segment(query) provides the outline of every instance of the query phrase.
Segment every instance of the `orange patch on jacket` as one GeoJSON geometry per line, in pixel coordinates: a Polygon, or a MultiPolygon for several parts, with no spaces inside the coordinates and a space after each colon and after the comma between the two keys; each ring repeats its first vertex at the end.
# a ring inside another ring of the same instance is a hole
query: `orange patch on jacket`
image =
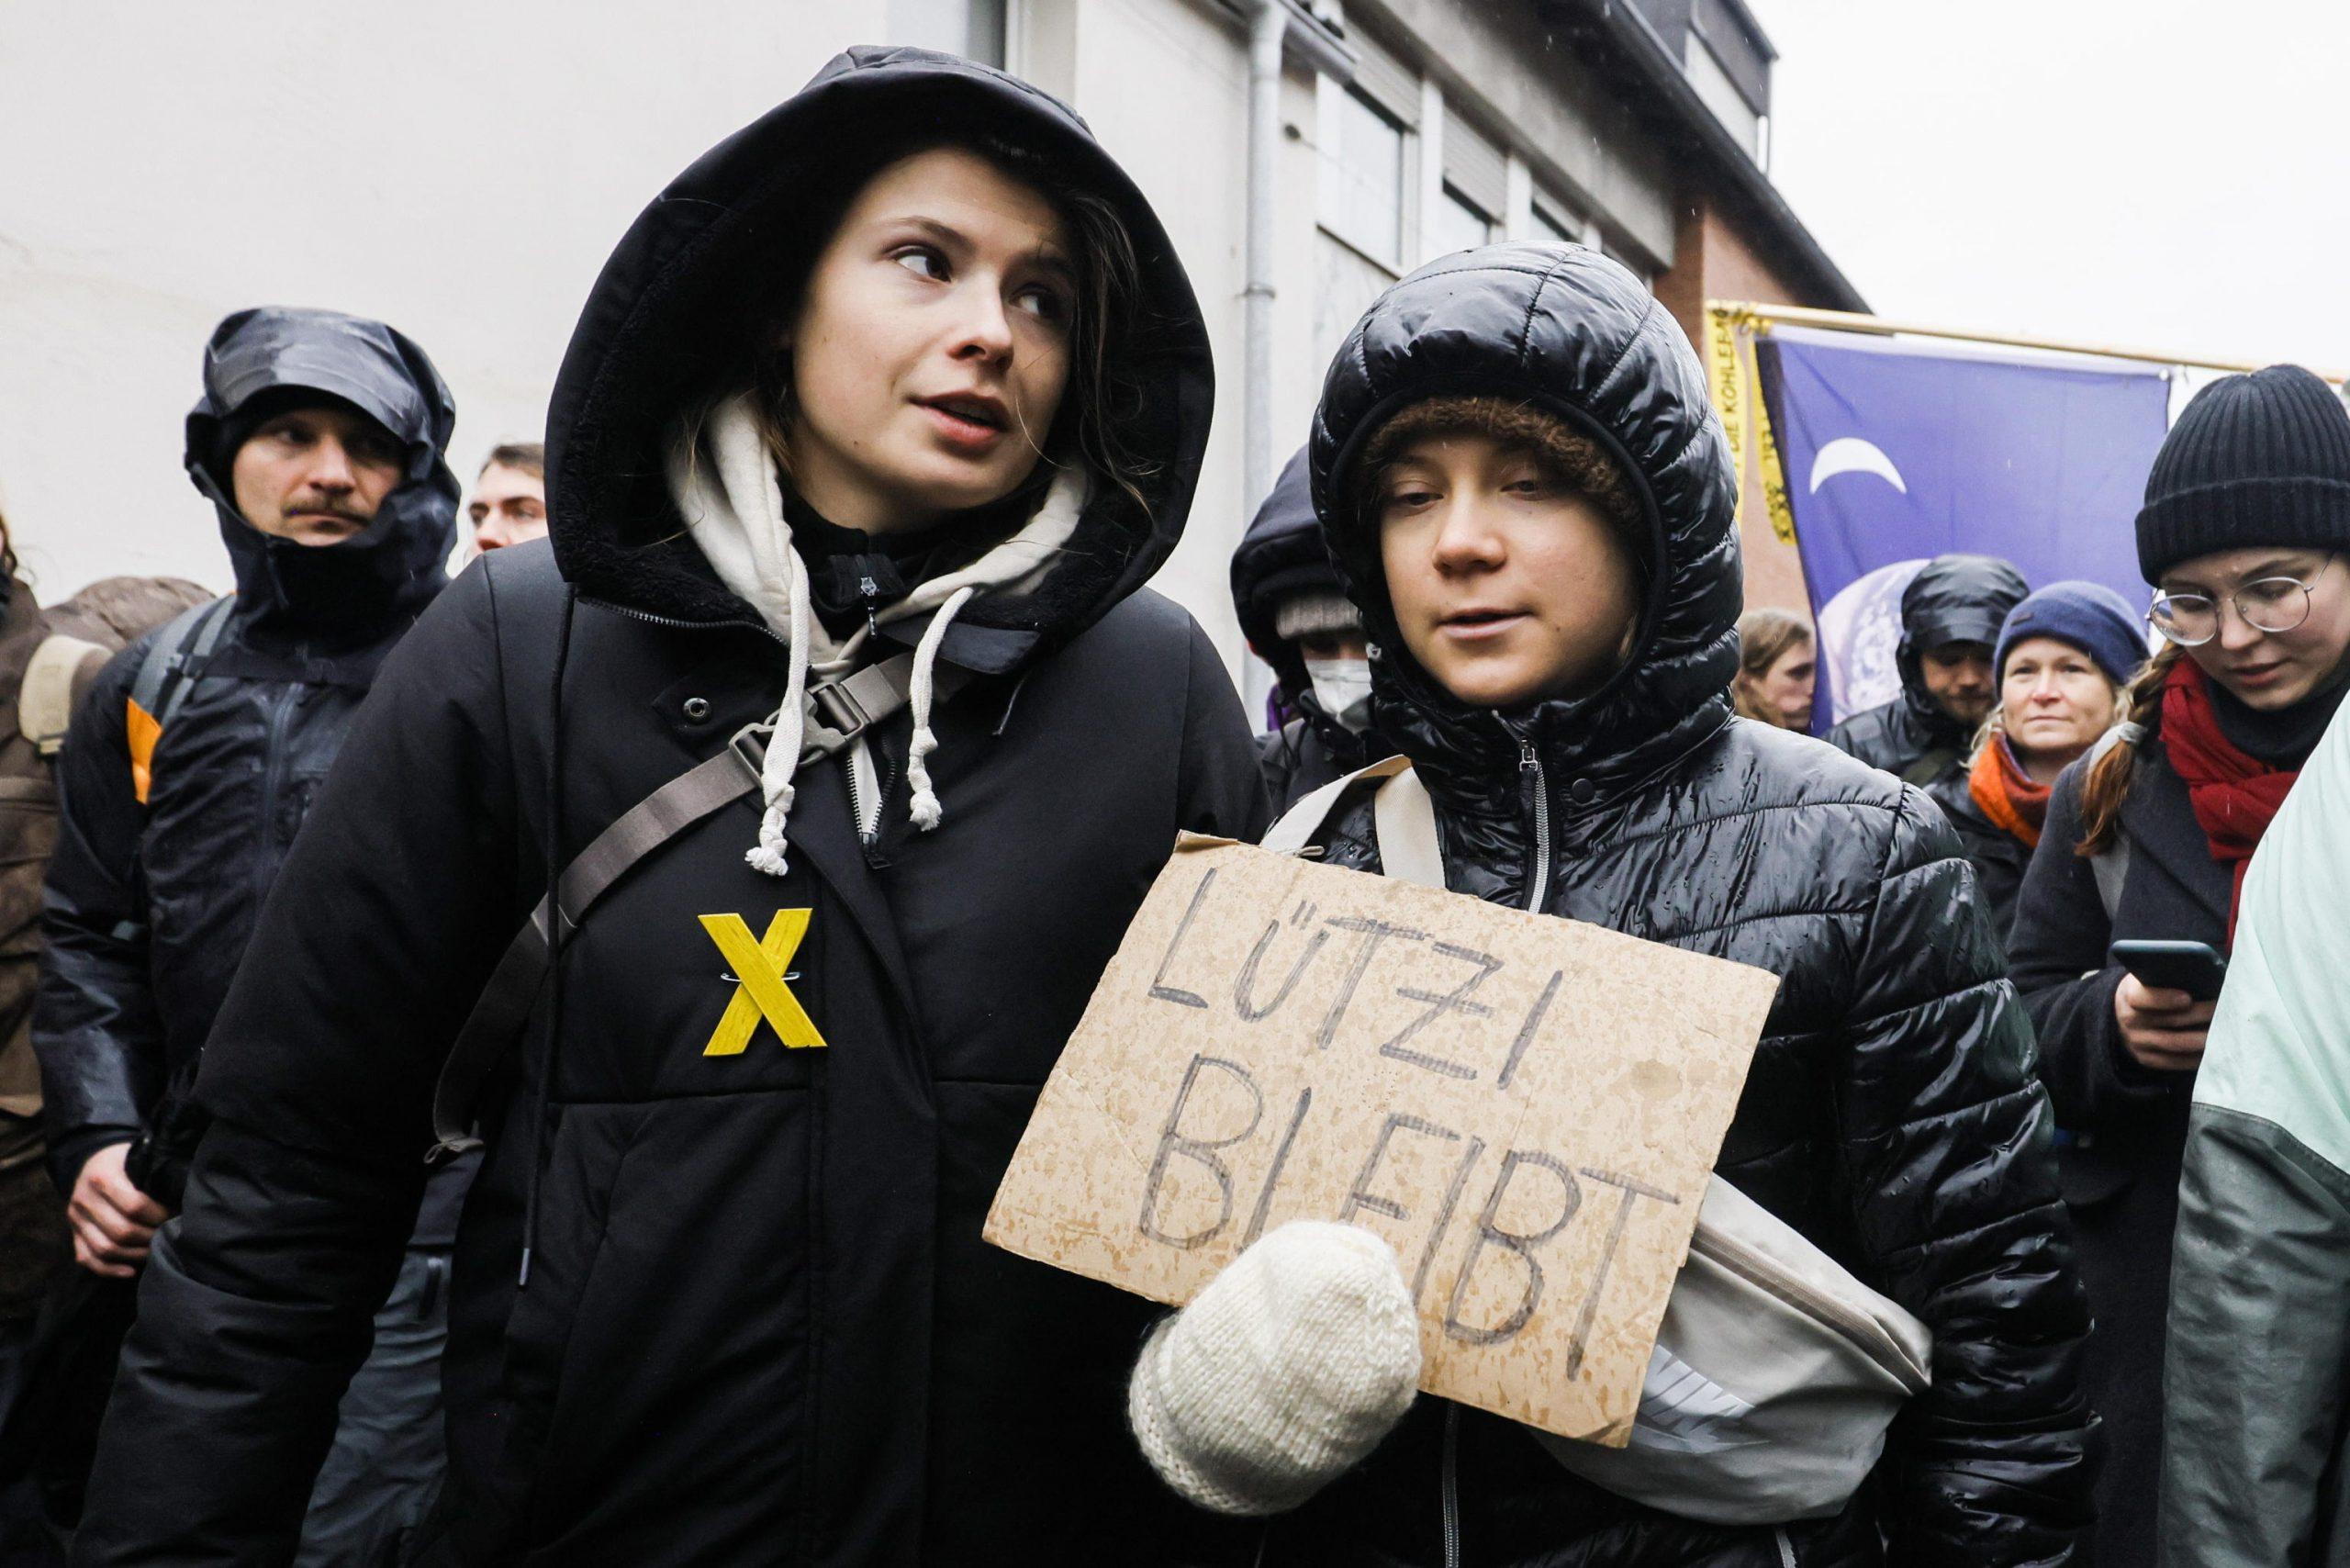
{"type": "Polygon", "coordinates": [[[135,798],[141,806],[148,802],[151,781],[151,759],[162,729],[160,722],[133,700],[126,700],[128,741],[135,798]]]}

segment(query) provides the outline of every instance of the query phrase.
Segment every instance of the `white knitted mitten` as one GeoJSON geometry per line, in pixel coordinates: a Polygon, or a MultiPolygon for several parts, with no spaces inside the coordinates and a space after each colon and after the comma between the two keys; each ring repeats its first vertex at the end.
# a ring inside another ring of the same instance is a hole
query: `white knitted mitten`
{"type": "Polygon", "coordinates": [[[1410,1294],[1390,1245],[1360,1226],[1295,1220],[1263,1237],[1230,1262],[1184,1309],[1158,1325],[1146,1344],[1129,1383],[1129,1420],[1147,1459],[1168,1484],[1196,1504],[1227,1515],[1265,1515],[1292,1509],[1369,1453],[1410,1407],[1421,1370],[1418,1326],[1410,1294]]]}

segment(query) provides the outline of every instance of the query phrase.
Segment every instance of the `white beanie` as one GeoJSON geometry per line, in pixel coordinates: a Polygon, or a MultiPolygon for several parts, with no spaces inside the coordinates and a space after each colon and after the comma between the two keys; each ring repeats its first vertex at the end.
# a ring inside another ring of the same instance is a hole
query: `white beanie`
{"type": "Polygon", "coordinates": [[[1361,1226],[1303,1220],[1282,1226],[1247,1249],[1180,1312],[1160,1324],[1147,1341],[1129,1384],[1129,1419],[1144,1452],[1167,1484],[1199,1506],[1229,1515],[1265,1515],[1294,1508],[1374,1449],[1413,1402],[1422,1365],[1415,1306],[1391,1247],[1361,1226]]]}
{"type": "Polygon", "coordinates": [[[1281,640],[1293,642],[1316,633],[1360,632],[1364,624],[1360,610],[1335,589],[1307,589],[1281,599],[1275,610],[1274,633],[1281,640]]]}

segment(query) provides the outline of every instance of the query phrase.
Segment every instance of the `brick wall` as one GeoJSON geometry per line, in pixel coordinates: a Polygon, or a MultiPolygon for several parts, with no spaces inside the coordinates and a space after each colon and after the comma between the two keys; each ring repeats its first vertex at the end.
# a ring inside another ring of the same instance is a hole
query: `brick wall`
{"type": "MultiPolygon", "coordinates": [[[[1678,210],[1674,266],[1656,278],[1653,289],[1658,298],[1683,326],[1703,358],[1706,329],[1704,308],[1707,298],[1800,305],[1816,303],[1788,287],[1762,258],[1751,251],[1710,197],[1700,196],[1685,200],[1678,210]]],[[[1748,606],[1776,607],[1808,614],[1800,560],[1794,545],[1780,543],[1771,528],[1757,472],[1742,475],[1740,521],[1748,606]]]]}

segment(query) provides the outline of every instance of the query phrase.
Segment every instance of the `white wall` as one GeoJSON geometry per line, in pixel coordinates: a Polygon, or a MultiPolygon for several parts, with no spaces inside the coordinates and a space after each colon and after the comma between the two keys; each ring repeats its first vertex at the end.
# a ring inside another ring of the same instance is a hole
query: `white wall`
{"type": "Polygon", "coordinates": [[[229,574],[211,513],[180,471],[181,421],[197,392],[201,351],[212,324],[234,308],[263,302],[329,306],[388,320],[423,343],[453,386],[460,411],[452,461],[464,479],[498,441],[538,436],[554,369],[596,271],[639,207],[702,149],[786,96],[844,44],[880,33],[881,0],[771,0],[666,7],[611,0],[521,0],[492,6],[413,0],[400,6],[258,0],[161,5],[118,0],[10,0],[0,11],[0,504],[45,599],[112,572],[177,573],[225,589],[229,574]]]}
{"type": "MultiPolygon", "coordinates": [[[[1206,461],[1182,543],[1154,585],[1192,610],[1238,670],[1242,644],[1230,599],[1229,559],[1251,515],[1242,471],[1247,132],[1246,39],[1221,16],[1184,0],[1080,0],[1069,7],[1076,18],[1074,104],[1149,198],[1176,241],[1209,325],[1217,374],[1215,415],[1206,461]]],[[[1276,252],[1276,454],[1281,462],[1304,440],[1324,367],[1310,361],[1314,165],[1310,141],[1285,138],[1276,210],[1285,216],[1276,252]]],[[[1314,122],[1311,78],[1293,73],[1285,82],[1284,119],[1309,135],[1314,122]]],[[[1055,0],[1030,0],[1040,12],[1055,0]]]]}

